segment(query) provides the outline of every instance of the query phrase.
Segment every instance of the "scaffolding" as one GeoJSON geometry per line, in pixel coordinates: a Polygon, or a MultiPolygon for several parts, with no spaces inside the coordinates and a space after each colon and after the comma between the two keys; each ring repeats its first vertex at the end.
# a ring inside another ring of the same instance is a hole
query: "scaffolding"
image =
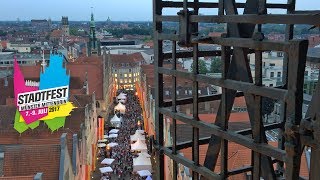
{"type": "Polygon", "coordinates": [[[164,162],[164,154],[173,160],[173,180],[177,179],[178,169],[178,163],[188,167],[192,172],[192,179],[226,179],[231,176],[251,171],[252,179],[299,179],[301,156],[305,147],[311,147],[311,157],[309,178],[313,180],[320,178],[320,121],[319,117],[320,97],[320,87],[319,82],[305,117],[302,116],[304,71],[308,60],[317,61],[317,58],[307,58],[308,41],[293,39],[294,25],[298,24],[315,25],[320,24],[320,10],[306,11],[295,10],[296,0],[289,0],[285,3],[266,3],[266,0],[248,0],[244,3],[238,3],[233,0],[220,0],[215,2],[183,1],[171,1],[153,0],[154,43],[155,53],[155,96],[156,100],[155,119],[156,136],[153,145],[156,150],[156,171],[157,179],[163,179],[165,171],[164,162]],[[272,87],[265,87],[262,83],[262,53],[266,51],[279,51],[284,52],[282,86],[272,87]],[[235,132],[228,129],[228,121],[235,98],[244,96],[247,106],[251,128],[235,132]],[[252,161],[251,165],[232,170],[228,169],[228,142],[233,142],[252,150],[252,161]],[[221,56],[222,64],[222,77],[220,78],[199,74],[198,64],[199,57],[221,56]],[[262,118],[262,98],[269,98],[281,102],[281,118],[280,122],[264,125],[262,118]],[[212,123],[203,122],[198,117],[199,103],[220,100],[220,104],[216,120],[212,119],[212,123]],[[263,33],[263,24],[286,24],[285,41],[266,40],[263,33]],[[198,32],[200,23],[225,23],[227,32],[218,37],[200,36],[198,32]],[[177,86],[177,78],[185,78],[193,81],[193,89],[191,98],[178,99],[176,94],[177,86]],[[192,138],[189,142],[177,143],[177,120],[192,126],[192,138]],[[203,96],[198,95],[199,83],[208,83],[222,88],[222,94],[203,96]],[[165,146],[164,141],[164,116],[172,118],[172,146],[165,146]],[[177,58],[193,58],[194,68],[193,72],[186,72],[177,69],[177,58]],[[280,136],[277,147],[268,145],[265,130],[280,129],[280,136]],[[164,76],[170,76],[172,81],[172,98],[171,102],[165,102],[163,88],[164,76]],[[180,24],[177,32],[168,33],[163,30],[163,22],[174,22],[180,24]],[[177,105],[193,104],[192,117],[177,111],[177,105]],[[199,145],[209,144],[203,167],[199,162],[199,145]],[[201,51],[198,44],[215,44],[221,46],[221,50],[201,51]],[[253,80],[248,60],[248,53],[255,53],[254,79],[253,80]],[[180,155],[178,151],[192,146],[192,160],[180,155]],[[217,10],[217,15],[203,15],[198,12],[203,8],[217,10]],[[174,8],[179,9],[176,15],[163,15],[163,9],[174,8]],[[199,139],[199,130],[208,131],[213,135],[209,138],[199,139]],[[172,52],[164,52],[163,41],[170,41],[172,45],[172,52]],[[287,14],[266,14],[270,9],[280,9],[285,10],[287,14]],[[186,52],[177,51],[177,45],[185,47],[189,47],[192,51],[186,52]],[[219,155],[221,160],[219,173],[214,172],[219,155]],[[167,59],[171,59],[172,67],[168,68],[164,67],[164,63],[167,59]],[[240,7],[244,9],[243,14],[238,13],[240,7]],[[277,164],[276,169],[273,164],[277,164]]]}

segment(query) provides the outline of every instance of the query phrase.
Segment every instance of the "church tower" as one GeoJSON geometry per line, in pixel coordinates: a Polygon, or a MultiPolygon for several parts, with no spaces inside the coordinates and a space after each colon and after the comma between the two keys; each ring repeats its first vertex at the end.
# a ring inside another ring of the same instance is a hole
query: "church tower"
{"type": "Polygon", "coordinates": [[[101,55],[101,51],[100,42],[96,37],[96,33],[94,17],[93,13],[91,13],[90,30],[89,38],[89,42],[87,44],[87,56],[96,55],[100,56],[101,55]]]}
{"type": "Polygon", "coordinates": [[[62,21],[61,19],[62,25],[62,29],[64,37],[65,36],[70,36],[69,26],[68,17],[64,16],[62,16],[62,21]]]}

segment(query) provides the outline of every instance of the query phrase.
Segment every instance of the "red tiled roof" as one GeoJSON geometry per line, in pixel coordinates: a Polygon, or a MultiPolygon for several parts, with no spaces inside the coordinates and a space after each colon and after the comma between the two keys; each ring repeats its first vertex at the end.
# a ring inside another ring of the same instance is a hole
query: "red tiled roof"
{"type": "MultiPolygon", "coordinates": [[[[244,166],[248,166],[251,165],[251,150],[245,147],[235,143],[229,141],[228,146],[228,170],[236,169],[244,166]]],[[[300,176],[308,178],[308,168],[306,162],[305,154],[304,152],[301,161],[300,176]]],[[[207,151],[208,147],[208,145],[201,145],[199,149],[199,155],[200,165],[203,165],[207,151]]],[[[192,148],[189,148],[179,151],[183,153],[185,157],[191,160],[192,158],[192,148]]],[[[246,180],[246,177],[244,173],[236,175],[232,176],[231,176],[227,179],[232,180],[246,180]]],[[[220,166],[221,164],[220,155],[219,155],[216,166],[214,172],[219,173],[220,171],[220,166]]]]}
{"type": "Polygon", "coordinates": [[[142,53],[135,53],[131,54],[110,54],[112,62],[113,63],[138,63],[143,61],[144,59],[142,55],[140,54],[142,53]]]}
{"type": "Polygon", "coordinates": [[[51,34],[50,36],[53,37],[61,37],[62,35],[62,30],[54,30],[51,34]]]}
{"type": "Polygon", "coordinates": [[[213,37],[221,37],[222,33],[223,32],[210,32],[208,35],[208,36],[213,37]]]}
{"type": "MultiPolygon", "coordinates": [[[[247,123],[245,122],[249,123],[249,116],[247,112],[239,112],[235,113],[231,113],[229,120],[229,122],[239,122],[244,123],[242,122],[247,123]]],[[[214,123],[216,118],[216,114],[199,114],[199,118],[200,120],[205,122],[208,123],[214,123]]],[[[179,121],[177,121],[177,124],[184,124],[183,122],[179,121]]],[[[188,115],[191,116],[193,115],[188,115]]]]}
{"type": "Polygon", "coordinates": [[[4,177],[0,177],[0,180],[34,180],[34,176],[36,175],[32,175],[28,176],[16,176],[4,177]]]}
{"type": "Polygon", "coordinates": [[[6,49],[7,47],[7,41],[0,41],[2,48],[6,49]]]}
{"type": "Polygon", "coordinates": [[[4,176],[24,176],[32,174],[36,174],[38,172],[43,172],[43,179],[50,180],[55,180],[59,179],[60,145],[51,144],[53,145],[27,145],[9,146],[5,146],[4,151],[4,161],[3,172],[4,176]]]}
{"type": "Polygon", "coordinates": [[[96,97],[96,99],[101,100],[103,99],[103,72],[102,57],[92,56],[90,57],[82,57],[77,60],[78,61],[68,63],[66,66],[69,71],[70,69],[70,76],[78,79],[76,80],[83,83],[84,83],[86,78],[85,74],[87,71],[87,74],[89,85],[88,84],[89,90],[89,94],[95,93],[96,97]]]}

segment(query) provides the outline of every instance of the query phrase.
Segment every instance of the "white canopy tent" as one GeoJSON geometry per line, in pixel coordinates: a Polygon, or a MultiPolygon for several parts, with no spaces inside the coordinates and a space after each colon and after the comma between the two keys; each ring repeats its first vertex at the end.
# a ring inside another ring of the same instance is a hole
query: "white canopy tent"
{"type": "Polygon", "coordinates": [[[141,178],[142,177],[151,176],[152,175],[150,171],[146,170],[140,170],[142,171],[137,171],[137,172],[141,178]]]}
{"type": "Polygon", "coordinates": [[[119,102],[126,103],[127,98],[126,94],[120,93],[117,97],[117,101],[119,102]]]}
{"type": "Polygon", "coordinates": [[[151,176],[149,176],[145,179],[148,180],[152,180],[151,176]]]}
{"type": "Polygon", "coordinates": [[[98,143],[104,143],[108,141],[107,139],[102,139],[104,140],[98,140],[98,143]]]}
{"type": "Polygon", "coordinates": [[[147,171],[152,172],[152,168],[151,161],[149,158],[146,158],[142,156],[140,156],[136,158],[133,158],[133,172],[135,172],[143,170],[149,170],[147,171]]]}
{"type": "Polygon", "coordinates": [[[109,147],[113,147],[118,146],[118,143],[115,143],[113,142],[108,144],[109,147]]]}
{"type": "Polygon", "coordinates": [[[136,133],[135,134],[130,136],[131,143],[132,142],[137,141],[139,139],[143,142],[145,142],[145,136],[140,133],[136,131],[136,133]]]}
{"type": "Polygon", "coordinates": [[[133,144],[131,144],[131,149],[132,151],[136,151],[147,152],[147,148],[146,144],[139,139],[133,144]]]}
{"type": "Polygon", "coordinates": [[[124,104],[123,106],[123,104],[119,102],[115,107],[114,110],[115,112],[116,110],[120,111],[121,114],[125,114],[126,108],[124,104]]]}
{"type": "Polygon", "coordinates": [[[143,130],[136,130],[135,134],[136,133],[139,133],[143,135],[145,134],[145,131],[143,130]]]}
{"type": "Polygon", "coordinates": [[[143,153],[138,153],[138,156],[144,156],[142,157],[150,158],[152,156],[145,152],[141,152],[143,153]]]}
{"type": "Polygon", "coordinates": [[[120,127],[122,121],[122,117],[119,118],[116,114],[115,114],[111,120],[110,119],[111,124],[115,126],[116,127],[120,127]]]}
{"type": "Polygon", "coordinates": [[[118,134],[111,134],[107,137],[110,138],[117,138],[118,136],[118,134]]]}
{"type": "Polygon", "coordinates": [[[101,163],[101,164],[105,164],[110,165],[114,162],[115,159],[105,158],[101,163]]]}
{"type": "Polygon", "coordinates": [[[113,129],[108,132],[111,134],[117,134],[119,131],[119,129],[113,129]]]}
{"type": "Polygon", "coordinates": [[[100,172],[102,173],[106,173],[113,172],[113,169],[110,167],[102,167],[104,168],[99,168],[100,172]]]}
{"type": "Polygon", "coordinates": [[[123,93],[122,91],[119,95],[123,96],[127,96],[127,94],[123,93]]]}
{"type": "Polygon", "coordinates": [[[102,148],[102,147],[106,147],[106,144],[104,143],[99,143],[97,146],[97,147],[102,148]]]}

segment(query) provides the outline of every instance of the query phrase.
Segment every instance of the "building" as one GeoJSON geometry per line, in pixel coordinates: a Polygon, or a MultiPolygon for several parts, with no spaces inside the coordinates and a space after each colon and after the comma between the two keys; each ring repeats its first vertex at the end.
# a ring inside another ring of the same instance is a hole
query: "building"
{"type": "MultiPolygon", "coordinates": [[[[102,86],[107,82],[111,82],[102,78],[104,75],[110,78],[111,69],[107,72],[103,72],[103,68],[109,69],[103,64],[102,57],[91,56],[100,59],[79,59],[77,63],[67,63],[66,67],[70,73],[70,100],[77,108],[72,111],[70,116],[66,117],[66,122],[64,127],[53,133],[48,130],[44,125],[32,131],[28,131],[21,135],[13,129],[13,121],[16,109],[14,101],[14,93],[13,80],[12,76],[0,78],[0,114],[0,169],[4,169],[4,172],[0,171],[0,175],[17,179],[21,176],[29,176],[39,172],[43,172],[43,179],[80,179],[86,180],[90,179],[91,172],[95,170],[96,158],[96,144],[98,137],[97,131],[101,131],[102,127],[98,126],[98,114],[101,115],[104,102],[104,91],[108,94],[112,90],[105,90],[102,86]],[[19,161],[12,159],[19,156],[16,154],[26,154],[26,156],[19,161]],[[1,159],[1,153],[4,153],[4,160],[1,159]],[[97,83],[97,78],[102,80],[97,83]],[[16,168],[20,170],[11,171],[16,168]],[[47,157],[49,152],[50,158],[47,157]],[[29,168],[22,168],[25,166],[29,168]]],[[[20,67],[26,80],[39,81],[39,77],[41,69],[41,63],[34,65],[26,65],[20,67]]]]}
{"type": "Polygon", "coordinates": [[[63,179],[90,179],[91,172],[95,169],[96,153],[97,131],[98,127],[94,95],[72,95],[69,100],[77,107],[66,120],[65,127],[54,132],[50,132],[45,126],[39,127],[34,130],[25,132],[21,135],[13,129],[12,119],[14,119],[16,108],[12,106],[1,106],[0,111],[1,116],[0,121],[1,126],[0,131],[1,136],[0,139],[0,154],[3,154],[0,157],[0,176],[7,178],[14,178],[18,179],[23,176],[30,176],[39,172],[43,173],[42,178],[50,180],[63,179]],[[18,161],[15,159],[19,157],[18,161]]]}
{"type": "Polygon", "coordinates": [[[141,66],[144,62],[144,59],[141,53],[134,53],[132,54],[120,54],[122,55],[116,54],[110,54],[109,57],[111,59],[112,65],[112,76],[115,83],[117,89],[130,89],[132,90],[136,88],[136,83],[140,84],[141,78],[140,77],[141,70],[141,66]]]}
{"type": "Polygon", "coordinates": [[[95,24],[94,17],[93,13],[91,13],[90,29],[89,38],[89,42],[87,44],[87,56],[96,55],[100,56],[101,54],[101,48],[100,41],[97,39],[96,34],[95,24]]]}
{"type": "Polygon", "coordinates": [[[51,21],[49,24],[48,20],[44,19],[39,20],[35,19],[32,19],[31,21],[32,29],[37,32],[45,32],[49,31],[51,27],[50,26],[51,21]]]}
{"type": "MultiPolygon", "coordinates": [[[[19,53],[7,52],[4,52],[0,53],[0,67],[13,67],[14,57],[16,57],[19,65],[36,65],[36,63],[41,61],[42,59],[42,55],[40,54],[31,54],[19,53]]],[[[45,58],[48,62],[49,60],[49,54],[45,54],[45,58]]]]}
{"type": "Polygon", "coordinates": [[[16,43],[12,42],[8,42],[7,45],[7,49],[10,50],[15,51],[21,53],[30,53],[33,47],[35,47],[35,45],[31,44],[16,43]]]}
{"type": "Polygon", "coordinates": [[[69,24],[68,17],[66,16],[62,16],[62,21],[61,19],[62,27],[63,36],[70,36],[69,24]]]}

